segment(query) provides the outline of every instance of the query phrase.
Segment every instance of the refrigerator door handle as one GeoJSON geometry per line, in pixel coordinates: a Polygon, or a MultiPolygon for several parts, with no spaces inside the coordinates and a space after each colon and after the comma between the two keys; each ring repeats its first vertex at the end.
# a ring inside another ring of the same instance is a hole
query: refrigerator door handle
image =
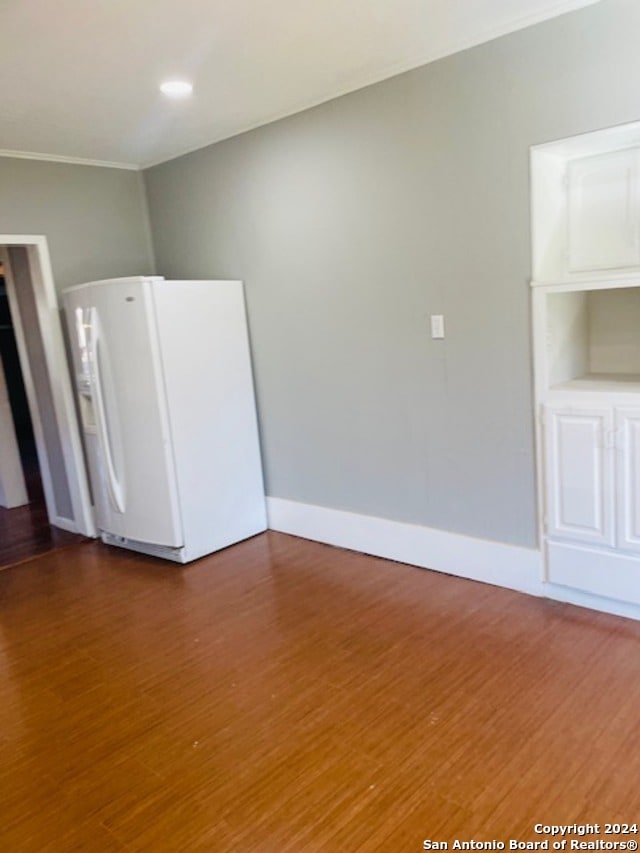
{"type": "Polygon", "coordinates": [[[114,509],[122,514],[126,510],[122,485],[119,481],[116,473],[108,425],[105,410],[100,362],[100,353],[101,339],[98,313],[95,308],[90,308],[91,339],[90,346],[90,362],[93,368],[92,373],[93,394],[95,407],[96,422],[99,440],[102,447],[105,459],[108,492],[114,509]]]}

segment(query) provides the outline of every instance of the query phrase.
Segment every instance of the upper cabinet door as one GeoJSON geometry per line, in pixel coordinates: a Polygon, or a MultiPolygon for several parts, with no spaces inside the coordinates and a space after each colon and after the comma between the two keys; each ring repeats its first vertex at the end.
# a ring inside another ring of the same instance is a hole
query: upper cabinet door
{"type": "Polygon", "coordinates": [[[613,517],[613,473],[612,466],[613,417],[610,408],[575,410],[568,408],[548,406],[546,410],[545,425],[546,487],[547,507],[547,534],[551,536],[613,547],[615,540],[613,517]]]}
{"type": "Polygon", "coordinates": [[[568,201],[568,266],[571,273],[640,266],[639,213],[639,149],[627,149],[574,160],[568,163],[567,183],[568,201]]]}

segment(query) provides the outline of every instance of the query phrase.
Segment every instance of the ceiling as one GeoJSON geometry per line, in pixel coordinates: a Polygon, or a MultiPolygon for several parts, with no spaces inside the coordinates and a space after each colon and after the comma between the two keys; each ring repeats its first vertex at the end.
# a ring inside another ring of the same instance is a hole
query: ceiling
{"type": "Polygon", "coordinates": [[[500,35],[590,4],[598,0],[88,0],[5,0],[0,5],[0,145],[1,153],[37,154],[53,159],[77,159],[139,167],[166,160],[500,35]],[[195,86],[192,98],[170,102],[157,90],[161,81],[176,77],[190,79],[195,86]]]}

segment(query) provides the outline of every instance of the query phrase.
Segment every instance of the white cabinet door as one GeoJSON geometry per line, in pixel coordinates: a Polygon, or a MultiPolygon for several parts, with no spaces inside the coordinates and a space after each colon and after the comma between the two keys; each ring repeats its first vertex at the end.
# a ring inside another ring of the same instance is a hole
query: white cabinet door
{"type": "Polygon", "coordinates": [[[640,552],[640,408],[634,409],[620,409],[616,411],[616,481],[618,546],[623,549],[640,552]]]}
{"type": "Polygon", "coordinates": [[[640,263],[638,167],[639,155],[638,149],[628,149],[578,159],[568,163],[568,234],[569,268],[571,272],[633,267],[640,263]]]}
{"type": "Polygon", "coordinates": [[[613,518],[613,451],[610,446],[613,438],[613,415],[611,409],[573,409],[561,406],[546,406],[545,411],[545,448],[547,515],[547,536],[609,546],[614,546],[615,536],[613,518]]]}

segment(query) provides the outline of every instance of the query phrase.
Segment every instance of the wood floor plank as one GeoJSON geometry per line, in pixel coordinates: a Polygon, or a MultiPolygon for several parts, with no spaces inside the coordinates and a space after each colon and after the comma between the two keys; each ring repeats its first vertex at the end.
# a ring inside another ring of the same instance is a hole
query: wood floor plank
{"type": "Polygon", "coordinates": [[[93,543],[77,544],[0,572],[0,849],[11,851],[116,850],[329,853],[421,850],[423,840],[538,838],[533,823],[636,821],[640,807],[637,779],[640,771],[640,624],[270,532],[184,567],[93,543]]]}
{"type": "Polygon", "coordinates": [[[50,526],[41,484],[34,484],[33,477],[29,489],[30,502],[23,506],[10,509],[0,506],[0,569],[29,560],[36,556],[82,541],[83,536],[50,526]]]}

